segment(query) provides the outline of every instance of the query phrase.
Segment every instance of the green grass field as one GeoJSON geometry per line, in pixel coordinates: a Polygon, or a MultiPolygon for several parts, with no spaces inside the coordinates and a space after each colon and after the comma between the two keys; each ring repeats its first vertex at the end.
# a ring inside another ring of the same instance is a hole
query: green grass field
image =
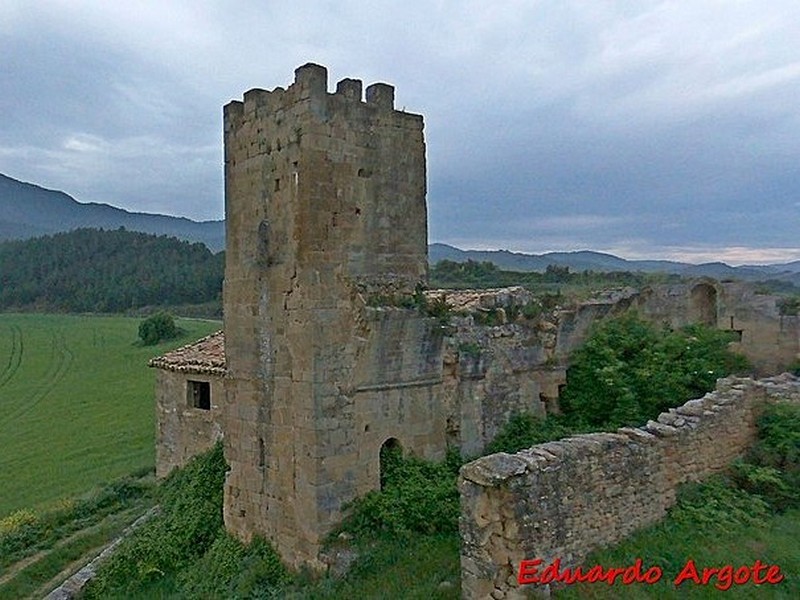
{"type": "Polygon", "coordinates": [[[786,513],[771,515],[761,523],[750,527],[737,527],[727,530],[722,526],[704,530],[696,524],[678,524],[669,519],[657,525],[638,532],[617,546],[597,552],[584,563],[588,566],[599,564],[605,568],[632,565],[637,558],[643,558],[644,569],[657,565],[663,567],[663,576],[656,584],[636,583],[626,586],[617,583],[611,587],[606,582],[577,584],[556,594],[556,598],[602,599],[627,598],[635,599],[736,598],[794,599],[800,597],[800,545],[800,511],[795,509],[786,513]],[[720,568],[729,564],[736,568],[753,565],[756,559],[766,564],[779,566],[785,579],[776,585],[765,584],[757,586],[750,582],[740,585],[734,584],[724,592],[715,587],[721,581],[713,577],[706,585],[699,585],[688,580],[676,588],[672,583],[690,558],[694,560],[699,572],[704,568],[720,568]]]}
{"type": "Polygon", "coordinates": [[[154,463],[154,371],[146,366],[149,358],[203,336],[221,327],[219,321],[179,320],[178,325],[186,332],[180,338],[160,345],[144,347],[137,343],[139,319],[120,317],[23,314],[0,314],[0,483],[0,517],[16,509],[40,507],[61,498],[80,494],[101,483],[135,471],[152,467],[154,463]]]}

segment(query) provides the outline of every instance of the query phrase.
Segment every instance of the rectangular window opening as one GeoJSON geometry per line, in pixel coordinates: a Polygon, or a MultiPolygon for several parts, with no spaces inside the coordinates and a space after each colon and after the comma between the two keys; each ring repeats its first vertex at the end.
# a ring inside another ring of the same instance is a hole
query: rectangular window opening
{"type": "Polygon", "coordinates": [[[205,410],[210,410],[211,406],[211,399],[210,382],[194,381],[189,380],[187,383],[187,397],[189,406],[195,408],[205,410]]]}

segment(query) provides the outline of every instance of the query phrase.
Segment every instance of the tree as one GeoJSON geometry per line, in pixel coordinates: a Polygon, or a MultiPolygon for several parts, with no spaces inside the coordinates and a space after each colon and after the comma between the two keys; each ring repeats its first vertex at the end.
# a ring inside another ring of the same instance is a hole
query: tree
{"type": "Polygon", "coordinates": [[[165,312],[159,312],[147,318],[140,324],[138,334],[144,345],[153,345],[163,340],[172,339],[178,335],[178,330],[172,315],[165,312]]]}
{"type": "Polygon", "coordinates": [[[570,273],[569,266],[566,265],[548,264],[545,271],[543,280],[547,282],[564,283],[570,281],[570,273]]]}
{"type": "Polygon", "coordinates": [[[678,331],[657,328],[632,314],[600,323],[585,344],[573,354],[567,377],[567,385],[560,400],[563,411],[584,425],[601,428],[613,428],[625,425],[639,425],[663,411],[700,396],[714,388],[717,379],[733,373],[747,370],[749,366],[745,358],[729,351],[730,333],[698,325],[693,325],[678,331]]]}

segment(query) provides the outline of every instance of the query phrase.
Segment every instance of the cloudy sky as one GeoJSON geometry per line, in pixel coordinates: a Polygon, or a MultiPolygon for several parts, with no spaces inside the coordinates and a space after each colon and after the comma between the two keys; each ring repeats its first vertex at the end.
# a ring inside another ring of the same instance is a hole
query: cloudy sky
{"type": "Polygon", "coordinates": [[[223,218],[221,106],[250,88],[288,86],[298,65],[313,61],[328,66],[330,90],[344,76],[395,84],[397,107],[425,115],[428,159],[430,239],[467,248],[500,248],[529,252],[586,249],[609,251],[628,258],[674,258],[698,262],[720,258],[733,264],[800,260],[800,4],[795,0],[692,0],[663,2],[642,0],[413,1],[406,2],[189,0],[0,0],[0,173],[66,192],[83,202],[104,202],[131,210],[167,213],[201,220],[223,218]]]}

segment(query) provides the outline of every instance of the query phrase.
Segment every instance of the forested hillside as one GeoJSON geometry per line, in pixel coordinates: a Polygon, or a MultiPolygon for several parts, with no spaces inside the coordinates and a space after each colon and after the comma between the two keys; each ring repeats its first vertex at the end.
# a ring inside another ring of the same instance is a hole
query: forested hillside
{"type": "Polygon", "coordinates": [[[185,304],[200,304],[220,300],[224,266],[224,253],[213,254],[202,243],[191,243],[174,238],[128,231],[121,229],[110,231],[91,229],[79,229],[71,232],[22,241],[0,242],[0,310],[23,309],[80,312],[119,312],[147,306],[171,306],[185,304]]]}

